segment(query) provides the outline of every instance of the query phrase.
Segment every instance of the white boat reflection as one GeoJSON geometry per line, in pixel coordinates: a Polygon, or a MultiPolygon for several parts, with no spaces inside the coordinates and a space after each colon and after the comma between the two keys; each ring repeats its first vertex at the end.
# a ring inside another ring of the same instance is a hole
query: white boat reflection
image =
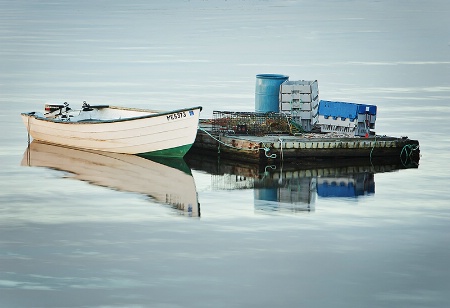
{"type": "Polygon", "coordinates": [[[25,166],[44,167],[65,171],[74,174],[74,178],[99,186],[103,186],[120,191],[139,193],[150,197],[157,202],[169,205],[185,215],[199,217],[200,211],[195,182],[190,169],[182,159],[169,159],[156,161],[134,155],[75,149],[47,144],[34,140],[25,151],[21,164],[25,166]]]}

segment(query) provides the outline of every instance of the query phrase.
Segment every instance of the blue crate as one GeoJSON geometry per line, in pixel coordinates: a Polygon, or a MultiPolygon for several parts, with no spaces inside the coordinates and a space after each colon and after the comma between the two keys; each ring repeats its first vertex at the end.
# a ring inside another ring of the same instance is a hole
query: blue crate
{"type": "Polygon", "coordinates": [[[345,102],[341,102],[321,100],[320,99],[318,113],[326,118],[331,117],[335,119],[339,118],[344,119],[348,118],[352,121],[358,118],[358,114],[365,114],[376,115],[377,106],[373,105],[360,104],[345,102]]]}

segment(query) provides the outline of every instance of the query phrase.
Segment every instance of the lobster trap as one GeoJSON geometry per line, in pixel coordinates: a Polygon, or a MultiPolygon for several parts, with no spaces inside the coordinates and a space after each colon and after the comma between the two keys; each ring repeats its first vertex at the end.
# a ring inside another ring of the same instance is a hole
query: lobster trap
{"type": "Polygon", "coordinates": [[[289,117],[283,114],[270,112],[268,113],[246,112],[214,111],[213,112],[212,131],[216,134],[237,134],[244,135],[261,136],[269,134],[282,134],[291,133],[291,126],[289,117]]]}

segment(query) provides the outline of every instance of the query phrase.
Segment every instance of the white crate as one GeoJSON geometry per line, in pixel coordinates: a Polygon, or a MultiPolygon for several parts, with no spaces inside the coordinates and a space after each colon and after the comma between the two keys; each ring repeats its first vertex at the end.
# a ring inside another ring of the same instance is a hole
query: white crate
{"type": "Polygon", "coordinates": [[[317,125],[321,130],[321,132],[335,132],[344,133],[348,134],[352,136],[355,136],[357,131],[356,127],[348,127],[332,125],[321,124],[317,124],[317,125]]]}
{"type": "Polygon", "coordinates": [[[318,84],[317,80],[313,81],[297,80],[299,81],[287,81],[283,82],[280,86],[280,93],[295,93],[310,94],[314,98],[313,99],[318,96],[318,84]]]}
{"type": "Polygon", "coordinates": [[[303,117],[298,114],[296,114],[292,116],[293,121],[294,120],[298,120],[302,119],[305,120],[309,120],[313,122],[314,124],[317,123],[319,114],[310,114],[309,116],[305,116],[303,113],[303,117]]]}
{"type": "Polygon", "coordinates": [[[294,102],[292,103],[281,103],[280,108],[281,111],[311,111],[315,109],[317,109],[317,104],[316,106],[312,106],[314,105],[310,103],[304,103],[294,102]]]}
{"type": "Polygon", "coordinates": [[[320,127],[322,132],[339,132],[346,133],[350,134],[354,136],[365,136],[370,133],[370,128],[374,128],[374,122],[373,124],[369,122],[369,126],[363,121],[359,123],[356,119],[352,121],[348,118],[341,119],[340,117],[336,118],[330,117],[326,118],[322,115],[318,115],[318,121],[316,124],[320,127]]]}
{"type": "Polygon", "coordinates": [[[311,119],[303,119],[300,117],[293,117],[292,120],[294,122],[302,127],[303,131],[308,132],[309,132],[312,130],[316,123],[317,117],[315,117],[311,119]]]}
{"type": "Polygon", "coordinates": [[[280,111],[284,112],[285,111],[291,111],[291,109],[295,108],[292,103],[286,102],[281,102],[280,105],[280,111]]]}
{"type": "Polygon", "coordinates": [[[331,117],[326,117],[323,115],[319,115],[318,118],[318,123],[319,125],[336,126],[352,128],[356,127],[358,123],[356,120],[352,121],[348,118],[343,118],[339,117],[335,118],[331,117]]]}
{"type": "Polygon", "coordinates": [[[313,97],[312,94],[296,93],[280,93],[280,101],[283,102],[293,102],[295,101],[300,102],[309,103],[317,99],[319,97],[317,96],[313,97]]]}
{"type": "Polygon", "coordinates": [[[318,113],[316,114],[311,119],[311,124],[313,125],[317,124],[319,115],[318,113]]]}
{"type": "Polygon", "coordinates": [[[319,101],[318,96],[316,99],[311,102],[312,107],[313,109],[317,109],[319,106],[320,99],[319,101]]]}
{"type": "Polygon", "coordinates": [[[319,100],[318,99],[309,103],[296,101],[290,102],[280,102],[280,111],[299,111],[297,110],[304,111],[310,111],[318,109],[319,104],[319,100]]]}
{"type": "Polygon", "coordinates": [[[302,119],[301,121],[302,123],[301,122],[302,127],[305,132],[310,132],[313,128],[314,124],[311,121],[302,119]]]}
{"type": "MultiPolygon", "coordinates": [[[[376,119],[376,115],[364,114],[358,114],[358,122],[363,122],[367,120],[368,120],[371,125],[372,123],[372,126],[376,125],[375,124],[376,119]]],[[[373,128],[375,127],[371,127],[373,128]]]]}
{"type": "Polygon", "coordinates": [[[365,136],[369,134],[370,134],[370,127],[368,127],[363,123],[358,123],[358,125],[355,132],[355,135],[361,136],[365,136]]]}
{"type": "Polygon", "coordinates": [[[311,85],[313,95],[314,94],[316,94],[317,97],[319,94],[319,92],[318,83],[316,79],[311,85]]]}
{"type": "Polygon", "coordinates": [[[281,112],[288,115],[289,115],[293,118],[297,118],[306,119],[310,120],[318,117],[317,111],[314,110],[310,111],[302,111],[298,109],[296,110],[292,110],[289,112],[281,112]]]}
{"type": "Polygon", "coordinates": [[[303,119],[312,119],[317,116],[317,112],[316,110],[313,110],[309,111],[301,111],[298,113],[298,117],[299,116],[303,119]]]}

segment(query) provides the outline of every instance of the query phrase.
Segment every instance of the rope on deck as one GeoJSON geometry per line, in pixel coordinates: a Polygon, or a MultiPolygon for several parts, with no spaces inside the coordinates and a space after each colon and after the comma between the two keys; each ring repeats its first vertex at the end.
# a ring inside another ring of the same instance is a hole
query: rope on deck
{"type": "Polygon", "coordinates": [[[220,144],[224,145],[225,146],[239,150],[250,151],[255,151],[264,150],[265,152],[265,156],[268,158],[276,158],[277,156],[275,153],[271,154],[268,153],[270,150],[269,146],[268,148],[263,142],[264,147],[256,149],[251,149],[235,147],[235,146],[228,144],[225,143],[219,139],[218,139],[204,129],[200,127],[197,128],[202,131],[208,135],[210,137],[219,143],[218,150],[219,154],[220,152],[220,144]]]}

